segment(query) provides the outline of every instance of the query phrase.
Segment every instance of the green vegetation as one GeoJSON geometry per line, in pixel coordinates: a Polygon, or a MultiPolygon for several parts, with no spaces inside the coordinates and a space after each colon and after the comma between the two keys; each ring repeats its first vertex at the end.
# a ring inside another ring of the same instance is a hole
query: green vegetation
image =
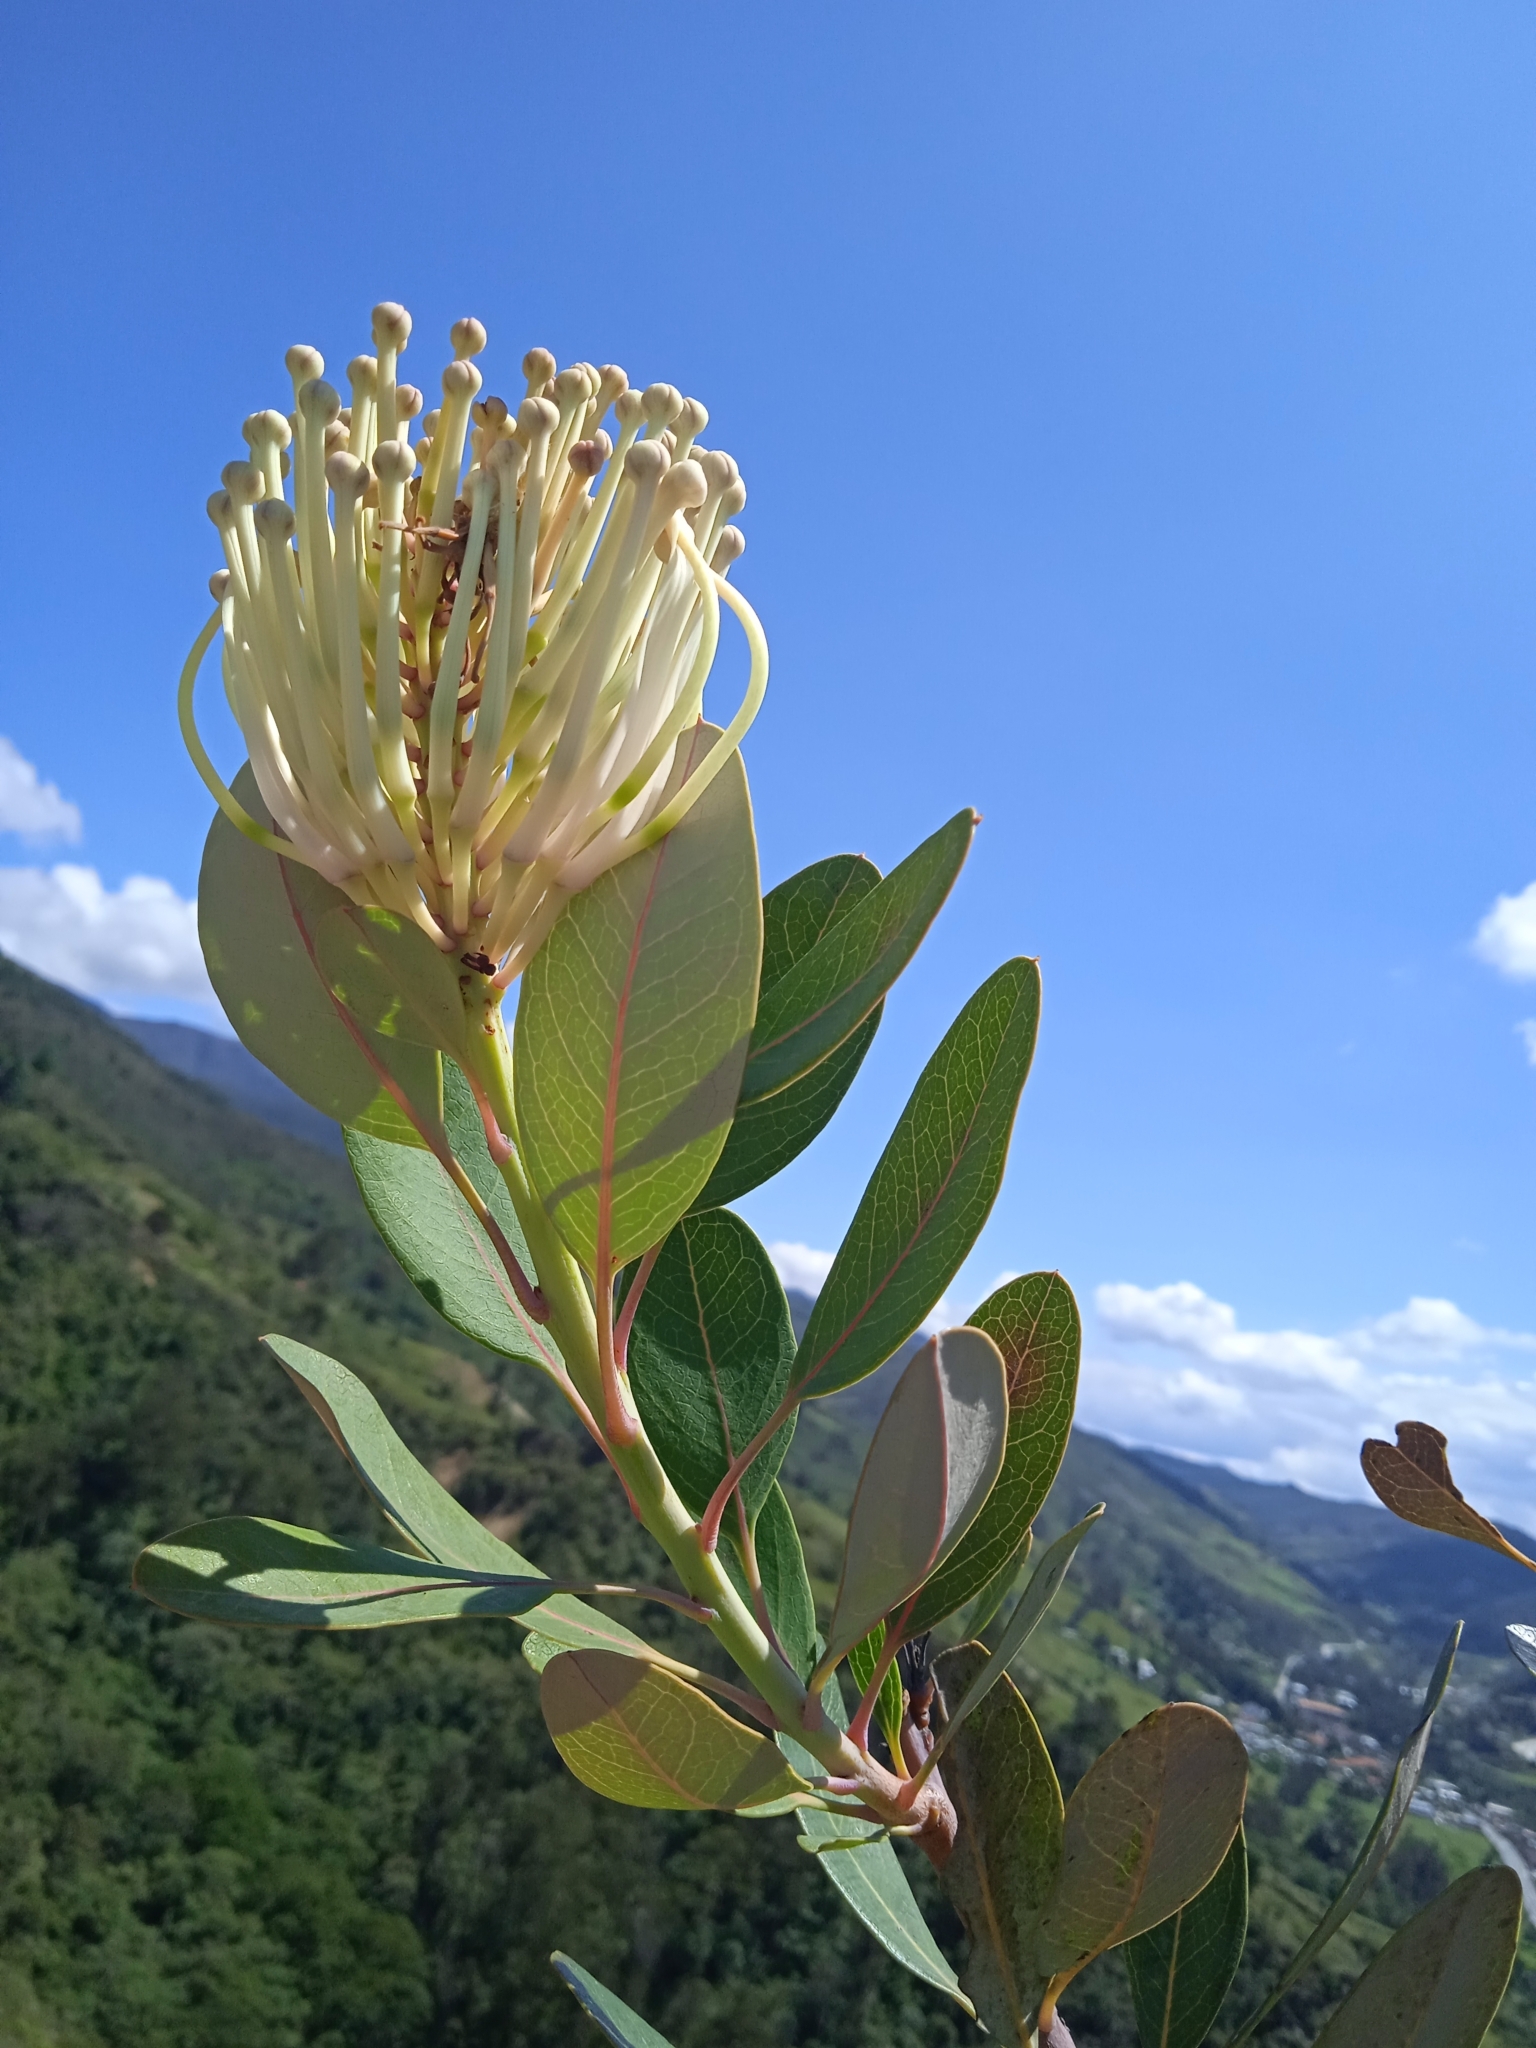
{"type": "MultiPolygon", "coordinates": [[[[654,1554],[590,1445],[538,1379],[478,1350],[426,1309],[368,1225],[346,1165],[267,1129],[156,1065],[90,1008],[0,962],[0,1701],[7,1767],[0,1788],[0,2042],[7,2048],[473,2048],[597,2041],[545,1959],[580,1936],[579,1959],[678,2045],[933,2047],[977,2038],[960,2015],[882,1955],[795,1842],[793,1824],[616,1808],[574,1785],[553,1753],[515,1628],[497,1620],[335,1637],[218,1629],[165,1616],[128,1592],[131,1559],[146,1540],[205,1516],[257,1512],[375,1542],[386,1528],[257,1337],[277,1327],[359,1370],[419,1457],[487,1524],[559,1576],[654,1576],[654,1554]]],[[[1276,1740],[1304,1744],[1304,1718],[1272,1697],[1287,1658],[1296,1682],[1355,1693],[1359,1731],[1394,1746],[1417,1712],[1398,1686],[1424,1683],[1433,1655],[1380,1606],[1341,1602],[1147,1462],[1079,1436],[1039,1526],[1054,1537],[1098,1498],[1112,1504],[1017,1667],[1068,1791],[1120,1729],[1168,1697],[1265,1703],[1276,1740]]],[[[1313,1922],[1348,1866],[1376,1806],[1364,1781],[1277,1753],[1258,1756],[1247,1811],[1256,1925],[1226,2014],[1236,2018],[1313,1922]]],[[[1300,2048],[1388,1931],[1492,1853],[1478,1832],[1412,1821],[1368,1903],[1260,2040],[1300,2048]]],[[[1427,1769],[1536,1826],[1536,1775],[1511,1756],[1509,1739],[1536,1732],[1536,1690],[1510,1661],[1472,1655],[1442,1711],[1427,1769]]],[[[785,1470],[825,1626],[849,1491],[873,1420],[869,1382],[806,1413],[785,1470]]],[[[1112,1953],[1074,1984],[1069,2016],[1080,2048],[1121,2048],[1135,2037],[1123,1962],[1112,1953]]],[[[1536,2038],[1536,1962],[1528,1951],[1489,2040],[1503,2048],[1536,2038]]],[[[953,1955],[959,1930],[921,1857],[902,1854],[925,1914],[953,1955]]],[[[651,1609],[646,1632],[682,1652],[686,1625],[651,1609]]]]}

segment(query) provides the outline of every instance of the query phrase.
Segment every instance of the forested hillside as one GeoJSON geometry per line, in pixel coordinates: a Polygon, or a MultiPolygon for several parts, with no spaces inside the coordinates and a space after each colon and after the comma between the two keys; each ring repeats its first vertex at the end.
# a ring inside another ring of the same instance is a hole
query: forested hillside
{"type": "MultiPolygon", "coordinates": [[[[566,1776],[545,1735],[515,1627],[494,1620],[326,1638],[222,1631],[165,1617],[127,1590],[132,1556],[145,1539],[220,1511],[263,1512],[342,1533],[384,1533],[321,1428],[257,1341],[266,1328],[301,1336],[362,1372],[410,1443],[465,1502],[552,1572],[658,1568],[608,1477],[530,1376],[475,1351],[422,1305],[370,1231],[344,1162],[271,1129],[155,1061],[88,1006],[0,961],[0,1719],[0,2048],[549,2048],[583,2039],[583,2022],[544,1960],[559,1944],[612,1983],[683,2048],[935,2048],[981,2037],[878,1951],[795,1841],[791,1825],[628,1811],[591,1798],[566,1776]]],[[[1273,1698],[1278,1674],[1355,1689],[1362,1737],[1399,1740],[1430,1658],[1383,1604],[1318,1585],[1186,1482],[1092,1439],[1078,1440],[1046,1518],[1054,1528],[1084,1495],[1112,1504],[1023,1672],[1069,1783],[1116,1730],[1165,1695],[1267,1701],[1275,1749],[1260,1757],[1251,1812],[1262,1961],[1286,1950],[1365,1830],[1369,1775],[1307,1752],[1305,1716],[1273,1698]]],[[[1508,1747],[1536,1729],[1536,1690],[1492,1657],[1474,1664],[1430,1767],[1536,1826],[1536,1776],[1508,1747]]],[[[1415,1824],[1360,1923],[1264,2037],[1281,2048],[1308,2043],[1345,1970],[1448,1874],[1493,1854],[1475,1831],[1415,1824]]],[[[855,1397],[811,1409],[788,1468],[814,1569],[829,1573],[870,1404],[855,1397]]],[[[1076,1990],[1068,2011],[1081,2048],[1132,2041],[1120,1962],[1109,1957],[1076,1990]]],[[[1536,2037],[1529,1970],[1500,2021],[1501,2048],[1536,2037]]],[[[956,1928],[919,1858],[913,1883],[946,1943],[956,1928]]]]}

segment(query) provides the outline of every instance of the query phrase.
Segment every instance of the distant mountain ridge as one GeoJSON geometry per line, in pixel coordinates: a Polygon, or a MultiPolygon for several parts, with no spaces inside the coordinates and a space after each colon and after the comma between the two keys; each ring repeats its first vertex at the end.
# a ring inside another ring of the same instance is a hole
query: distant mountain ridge
{"type": "Polygon", "coordinates": [[[112,1021],[163,1067],[210,1087],[232,1105],[274,1127],[332,1154],[343,1155],[344,1147],[339,1127],[295,1094],[252,1055],[241,1042],[177,1022],[116,1017],[112,1021]]]}

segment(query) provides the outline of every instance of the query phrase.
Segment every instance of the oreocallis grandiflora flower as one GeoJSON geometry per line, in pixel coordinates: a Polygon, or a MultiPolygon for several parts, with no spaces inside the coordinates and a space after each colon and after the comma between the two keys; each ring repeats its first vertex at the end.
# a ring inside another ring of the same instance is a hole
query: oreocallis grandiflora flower
{"type": "Polygon", "coordinates": [[[516,404],[481,392],[485,328],[474,318],[455,323],[440,407],[422,414],[423,395],[397,374],[412,322],[403,307],[385,302],[373,310],[374,352],[348,364],[351,403],[344,406],[314,348],[288,350],[294,411],[258,410],[243,422],[248,455],[227,465],[208,505],[226,560],[209,584],[217,604],[183,671],[180,712],[189,750],[223,811],[248,837],[314,869],[357,902],[407,914],[444,951],[470,958],[504,987],[527,964],[570,896],[677,824],[735,750],[762,702],[769,662],[757,616],[726,579],[745,542],[732,520],[747,496],[731,456],[698,445],[709,414],[667,383],[633,390],[621,368],[576,363],[561,371],[541,347],[523,357],[526,392],[516,404]],[[250,816],[215,771],[192,722],[192,685],[205,652],[221,634],[225,688],[274,829],[250,816]],[[743,703],[718,742],[702,756],[690,742],[719,640],[722,598],[744,626],[752,661],[743,703]]]}

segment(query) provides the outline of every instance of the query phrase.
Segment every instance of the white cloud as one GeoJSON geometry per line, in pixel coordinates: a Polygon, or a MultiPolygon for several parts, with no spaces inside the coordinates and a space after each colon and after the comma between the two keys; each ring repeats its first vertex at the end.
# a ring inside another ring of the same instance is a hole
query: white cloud
{"type": "Polygon", "coordinates": [[[215,1005],[197,936],[195,903],[182,899],[166,880],[131,875],[118,890],[107,889],[95,868],[63,863],[46,871],[39,868],[0,868],[0,951],[32,970],[89,997],[134,1001],[148,997],[215,1005]]]}
{"type": "Polygon", "coordinates": [[[1536,881],[1514,896],[1500,895],[1480,924],[1473,941],[1473,952],[1482,960],[1510,979],[1536,981],[1536,881]]]}
{"type": "Polygon", "coordinates": [[[1536,1335],[1482,1325],[1449,1300],[1415,1296],[1402,1308],[1335,1334],[1242,1329],[1235,1310],[1187,1281],[1150,1289],[1119,1282],[1096,1290],[1100,1338],[1085,1357],[1078,1414],[1085,1426],[1118,1438],[1219,1462],[1245,1477],[1284,1482],[1338,1497],[1370,1497],[1358,1467],[1358,1446],[1366,1434],[1391,1439],[1395,1422],[1412,1416],[1446,1430],[1458,1480],[1479,1507],[1517,1526],[1536,1527],[1536,1335]]]}
{"type": "Polygon", "coordinates": [[[31,844],[57,840],[74,845],[82,836],[82,819],[78,807],[64,798],[55,784],[41,782],[37,769],[20,752],[10,739],[0,734],[0,831],[16,833],[31,844]]]}
{"type": "Polygon", "coordinates": [[[784,1287],[814,1297],[820,1292],[832,1265],[835,1254],[815,1249],[801,1243],[780,1241],[769,1244],[766,1248],[784,1287]]]}

